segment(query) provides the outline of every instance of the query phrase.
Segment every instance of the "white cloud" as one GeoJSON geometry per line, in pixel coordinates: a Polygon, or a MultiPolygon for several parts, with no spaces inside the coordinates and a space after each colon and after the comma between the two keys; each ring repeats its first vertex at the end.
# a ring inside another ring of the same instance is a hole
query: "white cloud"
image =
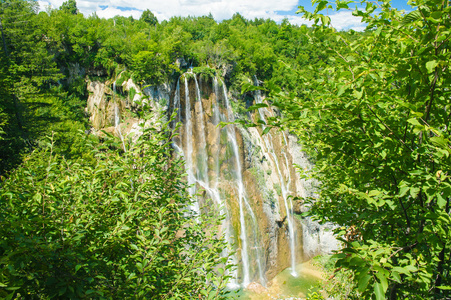
{"type": "Polygon", "coordinates": [[[361,17],[359,17],[353,16],[351,11],[340,11],[334,14],[330,14],[329,16],[331,19],[331,23],[334,28],[338,30],[348,29],[352,29],[356,31],[362,31],[366,28],[366,24],[362,23],[361,21],[361,17]]]}
{"type": "MultiPolygon", "coordinates": [[[[258,1],[252,0],[149,0],[137,0],[132,2],[128,0],[77,0],[77,6],[81,13],[87,16],[95,12],[100,16],[105,17],[111,17],[114,13],[124,16],[136,15],[136,12],[148,9],[152,11],[159,19],[168,19],[173,16],[197,16],[208,15],[210,12],[216,20],[220,21],[232,17],[234,13],[238,12],[247,18],[269,18],[273,16],[279,16],[274,11],[290,11],[296,8],[298,4],[298,0],[283,0],[279,1],[267,0],[262,0],[258,1]],[[121,10],[120,7],[134,8],[132,10],[121,10]],[[105,10],[100,7],[107,7],[105,10]]],[[[40,0],[41,8],[47,4],[54,8],[58,8],[66,0],[48,0],[46,1],[40,0]]]]}
{"type": "Polygon", "coordinates": [[[113,8],[109,7],[108,8],[96,12],[97,16],[101,18],[107,18],[105,19],[111,18],[117,15],[125,16],[126,17],[133,16],[134,19],[139,19],[142,13],[142,11],[136,10],[127,10],[123,11],[117,8],[113,8]]]}
{"type": "Polygon", "coordinates": [[[37,1],[37,2],[39,6],[39,10],[42,11],[46,11],[49,6],[51,9],[51,6],[49,2],[43,1],[37,1]]]}
{"type": "MultiPolygon", "coordinates": [[[[312,21],[310,21],[299,15],[296,15],[292,16],[287,16],[288,19],[291,24],[299,25],[306,25],[310,26],[313,25],[314,22],[312,21]]],[[[278,21],[277,19],[276,21],[278,21]]]]}
{"type": "MultiPolygon", "coordinates": [[[[157,17],[159,21],[166,20],[174,16],[202,16],[211,13],[217,21],[231,18],[237,12],[247,19],[262,18],[266,19],[269,18],[279,22],[286,18],[293,24],[300,25],[304,24],[312,26],[312,22],[305,20],[301,15],[284,14],[280,14],[276,12],[291,11],[297,8],[301,1],[295,0],[283,0],[279,1],[267,0],[181,0],[137,0],[133,1],[127,0],[77,0],[77,8],[86,16],[91,15],[94,11],[99,17],[106,18],[110,18],[116,15],[127,16],[132,16],[137,20],[143,11],[147,9],[151,10],[157,17]],[[127,10],[119,9],[125,7],[130,8],[127,10]]],[[[351,11],[340,11],[330,15],[332,26],[338,30],[349,29],[353,29],[357,31],[361,31],[365,29],[365,24],[360,22],[360,18],[353,16],[351,11]]],[[[58,8],[66,0],[38,0],[42,10],[45,10],[45,6],[49,5],[54,8],[58,8]]]]}

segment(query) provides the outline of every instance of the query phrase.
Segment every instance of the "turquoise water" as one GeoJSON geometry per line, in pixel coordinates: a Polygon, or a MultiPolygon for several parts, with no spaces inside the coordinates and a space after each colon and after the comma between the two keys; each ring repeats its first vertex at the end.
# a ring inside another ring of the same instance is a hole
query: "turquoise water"
{"type": "Polygon", "coordinates": [[[251,300],[259,299],[263,300],[268,299],[283,299],[293,297],[298,298],[305,298],[307,294],[317,291],[319,292],[321,280],[317,271],[308,263],[304,263],[297,266],[296,269],[298,276],[294,278],[291,274],[291,268],[287,268],[276,276],[268,287],[267,293],[258,294],[244,290],[240,290],[235,293],[231,294],[230,299],[251,300]]]}
{"type": "Polygon", "coordinates": [[[321,280],[316,277],[309,274],[301,271],[297,277],[293,277],[290,273],[291,271],[290,269],[286,269],[276,276],[276,277],[280,287],[282,296],[291,297],[305,297],[308,293],[318,291],[321,280]]]}

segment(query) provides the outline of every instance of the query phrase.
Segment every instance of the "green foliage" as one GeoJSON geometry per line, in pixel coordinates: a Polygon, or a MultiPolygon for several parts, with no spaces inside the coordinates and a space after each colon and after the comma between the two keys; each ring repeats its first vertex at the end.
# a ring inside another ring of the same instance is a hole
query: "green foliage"
{"type": "Polygon", "coordinates": [[[310,300],[323,300],[324,298],[320,293],[316,292],[311,292],[313,293],[308,293],[307,295],[307,299],[310,300]]]}
{"type": "MultiPolygon", "coordinates": [[[[260,88],[273,93],[272,102],[285,112],[279,120],[268,118],[267,130],[281,123],[300,137],[316,166],[315,176],[322,185],[319,202],[312,203],[311,215],[339,225],[338,237],[354,231],[353,239],[344,240],[345,249],[336,256],[336,266],[351,270],[359,298],[445,298],[451,286],[450,263],[450,146],[449,142],[450,74],[449,3],[425,0],[413,3],[412,11],[404,14],[391,8],[387,2],[364,2],[367,8],[353,12],[369,24],[366,33],[338,32],[326,26],[331,19],[318,13],[323,9],[347,9],[349,2],[338,1],[335,5],[318,0],[315,13],[304,13],[317,24],[310,28],[260,19],[249,21],[238,14],[218,24],[211,16],[175,18],[159,23],[151,11],[146,10],[139,21],[119,16],[107,20],[78,14],[75,1],[69,0],[58,9],[37,13],[36,1],[14,0],[2,2],[0,14],[8,48],[0,56],[0,174],[10,176],[2,185],[0,219],[2,267],[0,282],[1,296],[80,298],[162,298],[198,298],[222,292],[226,277],[212,275],[221,272],[217,263],[222,260],[214,253],[223,246],[213,233],[200,230],[213,219],[198,224],[183,211],[190,201],[179,174],[183,169],[178,161],[168,162],[167,137],[156,129],[146,130],[147,141],[141,140],[126,153],[116,154],[114,142],[105,146],[90,146],[83,107],[86,95],[84,76],[111,78],[124,69],[115,82],[119,85],[130,78],[140,83],[158,84],[181,76],[175,60],[183,58],[196,74],[208,77],[221,76],[238,99],[230,102],[240,123],[250,123],[248,110],[254,100],[254,76],[263,83],[260,88]],[[46,137],[53,131],[52,147],[46,147],[46,137]],[[23,161],[23,165],[11,174],[6,174],[23,161]]],[[[265,199],[275,205],[274,193],[270,190],[265,199]]],[[[258,181],[266,174],[254,170],[258,181]]]]}
{"type": "MultiPolygon", "coordinates": [[[[411,3],[413,12],[406,14],[391,8],[388,2],[379,3],[365,2],[366,7],[353,12],[369,25],[365,34],[338,32],[328,26],[329,18],[316,13],[329,6],[328,1],[312,1],[317,4],[315,13],[304,12],[305,16],[319,24],[309,36],[325,59],[298,72],[302,84],[297,97],[280,93],[274,96],[274,103],[284,110],[285,115],[282,121],[289,129],[298,134],[315,163],[314,177],[322,184],[318,201],[312,203],[311,215],[322,221],[332,222],[341,226],[336,233],[338,237],[346,236],[344,250],[336,255],[336,266],[353,270],[355,282],[364,299],[442,299],[447,297],[451,285],[450,244],[451,159],[449,123],[451,104],[450,44],[449,33],[451,26],[450,3],[446,1],[421,0],[411,3]],[[305,75],[308,70],[316,73],[315,77],[305,75]]],[[[345,2],[337,1],[331,8],[348,9],[345,2]]]]}
{"type": "Polygon", "coordinates": [[[76,5],[76,1],[74,0],[69,0],[64,2],[63,2],[59,9],[62,11],[63,11],[68,14],[72,14],[75,15],[78,13],[78,9],[76,5]]]}
{"type": "Polygon", "coordinates": [[[165,65],[162,57],[158,56],[157,53],[149,51],[141,51],[132,57],[132,61],[131,66],[134,71],[132,76],[135,81],[141,83],[145,81],[146,79],[150,79],[153,83],[160,83],[163,81],[165,72],[165,65]]]}
{"type": "Polygon", "coordinates": [[[129,80],[131,76],[128,71],[122,71],[116,79],[116,86],[122,86],[123,83],[129,80]]]}
{"type": "Polygon", "coordinates": [[[235,116],[238,120],[241,120],[246,121],[250,119],[249,116],[250,116],[248,111],[246,108],[245,102],[238,99],[237,101],[230,101],[231,106],[235,116]]]}
{"type": "Polygon", "coordinates": [[[70,160],[54,153],[54,143],[52,138],[43,150],[32,153],[23,164],[0,187],[0,298],[20,298],[145,299],[222,299],[227,278],[224,267],[227,257],[222,257],[221,253],[225,246],[223,239],[218,237],[217,230],[220,219],[212,213],[194,217],[187,208],[193,201],[181,176],[184,167],[180,160],[169,161],[171,139],[165,123],[162,131],[152,128],[145,128],[135,144],[129,146],[126,153],[119,153],[114,146],[117,142],[103,145],[88,143],[84,151],[90,152],[96,160],[78,159],[70,160]]]}
{"type": "Polygon", "coordinates": [[[353,277],[352,271],[345,269],[337,269],[335,266],[337,259],[329,255],[321,255],[313,258],[313,264],[322,271],[324,280],[320,284],[318,292],[310,293],[307,298],[312,300],[317,299],[326,299],[331,296],[337,300],[347,300],[353,299],[357,300],[362,298],[361,294],[356,284],[352,281],[353,277]]]}
{"type": "Polygon", "coordinates": [[[137,92],[136,92],[135,88],[131,87],[129,91],[128,96],[131,102],[132,101],[133,101],[134,98],[137,92]]]}
{"type": "Polygon", "coordinates": [[[0,101],[0,110],[3,114],[1,123],[2,133],[2,143],[0,143],[0,175],[4,174],[19,164],[24,154],[30,151],[37,144],[42,132],[38,132],[34,126],[35,118],[29,119],[29,116],[36,116],[29,108],[35,111],[40,106],[48,106],[48,101],[41,101],[41,91],[56,83],[62,77],[57,68],[52,55],[48,52],[43,34],[43,27],[36,14],[37,7],[36,2],[15,0],[0,3],[1,9],[0,14],[5,42],[0,55],[0,93],[2,101],[0,101]]]}
{"type": "Polygon", "coordinates": [[[156,26],[154,25],[158,24],[158,20],[156,17],[150,10],[146,9],[142,14],[140,18],[140,21],[143,21],[151,26],[156,26]]]}
{"type": "Polygon", "coordinates": [[[213,78],[217,75],[216,72],[217,71],[213,68],[207,67],[194,67],[193,69],[193,73],[198,74],[200,74],[204,79],[213,78]]]}

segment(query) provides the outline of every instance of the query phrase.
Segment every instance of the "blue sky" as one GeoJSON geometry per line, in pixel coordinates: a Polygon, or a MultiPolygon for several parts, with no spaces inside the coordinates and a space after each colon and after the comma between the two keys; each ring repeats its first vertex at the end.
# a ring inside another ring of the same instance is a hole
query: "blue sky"
{"type": "MultiPolygon", "coordinates": [[[[150,9],[157,17],[161,21],[169,18],[173,16],[198,16],[212,14],[214,18],[218,21],[231,18],[234,13],[238,12],[246,18],[250,19],[259,18],[270,18],[278,22],[287,17],[291,23],[298,24],[305,24],[310,25],[308,21],[304,20],[301,16],[296,14],[298,6],[302,5],[308,10],[313,10],[310,0],[278,0],[280,1],[269,0],[158,0],[77,0],[77,6],[82,13],[87,16],[95,12],[99,17],[108,18],[118,15],[127,16],[132,16],[137,19],[139,18],[143,10],[150,9]]],[[[345,29],[352,28],[356,30],[363,30],[364,26],[359,19],[352,16],[351,12],[347,11],[341,11],[337,12],[329,10],[328,13],[331,18],[333,26],[338,29],[345,29]]],[[[40,0],[39,2],[43,11],[47,5],[56,9],[66,0],[40,0]]],[[[391,3],[395,8],[410,10],[407,1],[396,0],[391,3]]]]}

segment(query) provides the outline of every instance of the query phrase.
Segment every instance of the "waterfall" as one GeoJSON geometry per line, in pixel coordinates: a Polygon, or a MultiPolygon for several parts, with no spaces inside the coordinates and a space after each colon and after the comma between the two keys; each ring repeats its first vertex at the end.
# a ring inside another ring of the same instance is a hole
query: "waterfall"
{"type": "MultiPolygon", "coordinates": [[[[243,271],[243,286],[246,287],[250,282],[250,273],[247,228],[245,220],[245,208],[246,208],[251,218],[252,223],[251,230],[252,235],[254,238],[254,249],[255,254],[254,258],[256,261],[261,284],[266,286],[266,281],[264,276],[258,236],[258,228],[256,219],[251,206],[249,204],[246,197],[242,176],[242,170],[239,153],[234,124],[229,124],[227,128],[228,130],[228,135],[230,142],[231,142],[236,165],[234,170],[238,192],[240,216],[240,221],[241,231],[240,238],[242,242],[241,253],[242,251],[243,271]]],[[[234,122],[234,119],[232,109],[228,99],[226,88],[223,82],[223,91],[226,104],[228,118],[228,122],[234,122]]]]}
{"type": "MultiPolygon", "coordinates": [[[[115,129],[117,132],[121,140],[123,147],[125,153],[126,151],[126,149],[124,139],[121,132],[120,125],[120,112],[118,104],[115,101],[114,106],[114,123],[115,129]]],[[[113,82],[113,100],[114,102],[114,97],[116,93],[116,84],[117,83],[113,82]]]]}
{"type": "MultiPolygon", "coordinates": [[[[217,148],[214,154],[215,170],[214,189],[218,191],[219,180],[221,176],[220,157],[220,149],[221,143],[220,139],[221,129],[219,125],[224,119],[220,112],[219,101],[219,87],[217,78],[215,77],[213,80],[213,90],[215,93],[216,97],[213,108],[213,125],[215,126],[216,144],[217,148]]],[[[221,214],[225,216],[223,227],[225,232],[225,238],[229,245],[232,245],[232,239],[231,232],[232,230],[230,213],[226,207],[222,206],[221,214]]],[[[232,277],[229,281],[228,286],[231,289],[235,289],[239,288],[238,277],[238,270],[239,269],[235,268],[232,273],[227,274],[232,277]]],[[[231,263],[237,266],[237,259],[235,254],[231,258],[231,263]]],[[[223,256],[225,256],[229,254],[226,248],[223,256]]],[[[220,205],[223,205],[222,201],[220,205]]]]}
{"type": "Polygon", "coordinates": [[[204,113],[202,103],[201,95],[198,82],[196,76],[194,76],[195,85],[196,89],[196,102],[198,109],[196,114],[198,117],[196,123],[198,130],[200,143],[199,146],[197,161],[197,170],[198,174],[197,174],[196,178],[201,184],[205,189],[209,189],[208,166],[208,160],[206,139],[205,135],[206,133],[204,119],[204,113]]]}
{"type": "MultiPolygon", "coordinates": [[[[180,77],[177,81],[176,89],[174,97],[174,111],[178,111],[175,117],[175,122],[174,127],[176,126],[175,125],[181,122],[181,116],[180,118],[181,113],[180,96],[180,77]]],[[[172,144],[174,148],[179,156],[184,157],[184,154],[181,139],[182,136],[180,132],[179,135],[173,137],[172,142],[172,144]]]]}
{"type": "MultiPolygon", "coordinates": [[[[186,147],[186,152],[184,156],[185,158],[186,169],[188,180],[189,190],[188,188],[189,194],[193,196],[196,192],[195,182],[196,183],[194,174],[193,165],[193,145],[192,143],[193,127],[191,119],[191,106],[189,94],[188,81],[187,77],[185,75],[184,79],[185,87],[185,125],[186,147]]],[[[191,208],[198,216],[200,212],[199,203],[200,202],[196,201],[191,208]]]]}
{"type": "MultiPolygon", "coordinates": [[[[173,107],[178,111],[175,122],[185,121],[180,130],[180,136],[173,137],[173,146],[179,155],[184,156],[189,189],[189,193],[194,197],[200,188],[206,192],[205,197],[213,199],[216,207],[220,207],[220,213],[224,218],[221,228],[227,242],[232,246],[234,240],[238,239],[237,253],[230,257],[230,261],[239,267],[228,274],[232,277],[229,288],[246,287],[253,281],[259,281],[262,285],[266,285],[266,278],[265,274],[267,265],[262,247],[263,232],[264,228],[259,228],[259,221],[250,200],[256,198],[248,198],[243,175],[242,157],[237,136],[235,120],[225,84],[213,77],[213,90],[216,98],[202,99],[200,83],[194,74],[188,71],[189,76],[183,76],[185,97],[185,107],[182,108],[181,101],[180,78],[177,84],[174,96],[173,107]],[[223,128],[219,127],[220,122],[229,122],[227,126],[223,128]],[[194,84],[195,90],[190,92],[189,83],[194,84]],[[185,119],[181,118],[183,112],[185,119]]],[[[271,157],[279,178],[286,209],[290,238],[290,243],[292,267],[295,263],[294,246],[294,231],[292,205],[289,207],[289,192],[288,187],[291,180],[288,175],[288,183],[284,180],[274,148],[271,133],[262,138],[262,146],[267,149],[267,155],[271,157]]],[[[197,214],[204,213],[199,206],[199,199],[189,208],[197,214]]],[[[288,158],[284,151],[286,166],[288,168],[288,158]]],[[[265,118],[265,111],[261,110],[261,118],[265,118]]],[[[225,248],[223,255],[228,257],[229,253],[225,248]]]]}
{"type": "MultiPolygon", "coordinates": [[[[285,207],[287,218],[289,236],[289,240],[291,259],[291,275],[295,277],[297,276],[296,267],[296,245],[294,221],[292,200],[289,196],[290,192],[289,187],[291,181],[290,172],[288,171],[288,179],[286,183],[282,174],[277,156],[274,150],[272,134],[269,131],[263,138],[267,151],[269,151],[272,157],[277,170],[280,185],[285,207]],[[288,206],[288,200],[291,203],[288,206]]],[[[269,113],[267,109],[263,107],[257,109],[261,120],[266,123],[266,119],[265,114],[269,113]]],[[[256,103],[262,103],[262,99],[260,91],[256,91],[256,103]]],[[[288,159],[286,155],[285,151],[282,151],[285,159],[285,167],[289,171],[289,166],[288,159]]],[[[284,141],[287,146],[287,143],[285,132],[283,134],[284,141]]],[[[255,76],[255,82],[258,87],[258,81],[255,76]]],[[[263,125],[263,129],[265,129],[265,125],[263,125]]]]}

